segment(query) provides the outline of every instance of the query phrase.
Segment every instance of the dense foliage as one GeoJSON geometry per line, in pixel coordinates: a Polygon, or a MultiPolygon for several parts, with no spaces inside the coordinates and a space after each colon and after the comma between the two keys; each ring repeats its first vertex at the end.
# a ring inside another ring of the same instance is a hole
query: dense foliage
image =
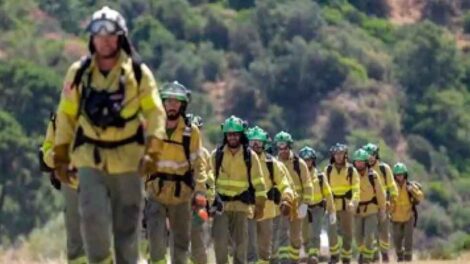
{"type": "Polygon", "coordinates": [[[35,157],[36,145],[40,144],[49,112],[55,109],[63,76],[69,64],[87,52],[87,36],[83,29],[87,19],[94,10],[106,3],[121,10],[128,20],[132,41],[143,59],[153,70],[160,81],[178,80],[192,89],[195,95],[191,109],[205,117],[207,145],[215,145],[220,138],[219,127],[221,119],[228,114],[238,114],[252,123],[260,124],[272,133],[282,129],[292,132],[298,145],[310,143],[326,157],[328,147],[336,141],[346,141],[353,148],[370,141],[380,143],[384,160],[391,163],[403,159],[412,169],[411,177],[421,181],[428,194],[419,223],[420,247],[434,249],[433,256],[451,256],[452,252],[470,246],[470,209],[470,195],[470,57],[456,46],[454,31],[469,31],[470,17],[459,12],[470,7],[470,1],[431,0],[423,8],[423,21],[398,27],[387,19],[390,11],[386,0],[315,0],[237,0],[157,0],[97,1],[3,0],[0,4],[0,150],[0,240],[6,245],[44,223],[60,210],[60,196],[51,190],[46,178],[39,174],[35,157]]]}

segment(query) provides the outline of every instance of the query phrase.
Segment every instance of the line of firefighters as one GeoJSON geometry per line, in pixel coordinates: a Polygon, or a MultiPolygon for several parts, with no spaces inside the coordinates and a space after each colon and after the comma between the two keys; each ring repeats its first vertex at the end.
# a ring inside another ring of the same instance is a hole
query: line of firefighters
{"type": "Polygon", "coordinates": [[[40,153],[41,169],[49,172],[54,186],[62,190],[66,207],[67,255],[69,263],[138,263],[139,233],[142,217],[149,243],[149,263],[167,263],[167,246],[171,248],[171,263],[207,263],[206,225],[210,222],[216,263],[229,263],[229,255],[234,257],[232,263],[299,263],[302,245],[308,256],[308,263],[318,263],[320,255],[320,235],[323,217],[327,214],[330,257],[329,263],[350,263],[353,256],[353,232],[361,263],[372,263],[377,252],[381,252],[382,261],[388,261],[390,220],[393,228],[393,238],[398,261],[411,261],[413,227],[417,218],[416,206],[424,197],[419,183],[408,181],[408,170],[402,162],[391,167],[380,161],[378,146],[369,144],[355,151],[350,160],[347,145],[337,144],[330,149],[331,157],[329,165],[322,171],[316,168],[316,153],[311,147],[303,147],[298,154],[292,150],[293,140],[290,134],[280,131],[270,143],[267,132],[258,127],[248,128],[246,122],[232,115],[222,124],[223,142],[211,154],[203,147],[201,135],[202,121],[199,117],[187,115],[186,111],[191,98],[189,90],[178,82],[168,83],[158,90],[152,72],[137,57],[128,38],[125,20],[116,10],[104,7],[94,13],[88,27],[90,34],[90,55],[72,65],[66,75],[59,105],[50,123],[40,153]]]}

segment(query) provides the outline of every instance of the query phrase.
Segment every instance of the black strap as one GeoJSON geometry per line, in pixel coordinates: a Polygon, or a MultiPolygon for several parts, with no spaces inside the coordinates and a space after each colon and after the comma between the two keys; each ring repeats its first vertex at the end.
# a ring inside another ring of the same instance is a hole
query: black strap
{"type": "Polygon", "coordinates": [[[386,170],[385,164],[381,163],[379,166],[379,169],[382,175],[384,180],[385,186],[387,186],[387,183],[386,170]]]}
{"type": "Polygon", "coordinates": [[[158,179],[159,192],[157,195],[161,192],[165,181],[172,181],[176,183],[176,185],[174,193],[175,197],[179,197],[181,193],[181,183],[183,183],[187,185],[192,190],[194,190],[195,186],[193,176],[191,171],[187,171],[184,175],[171,174],[165,173],[157,173],[153,174],[147,179],[147,183],[156,179],[158,179]]]}
{"type": "Polygon", "coordinates": [[[293,161],[293,168],[295,172],[296,172],[299,178],[300,183],[301,185],[302,193],[304,193],[304,188],[302,179],[301,174],[300,163],[300,159],[298,155],[294,154],[293,161]]]}
{"type": "Polygon", "coordinates": [[[319,183],[320,187],[320,192],[323,193],[324,181],[324,174],[322,173],[321,172],[318,176],[319,183]]]}
{"type": "Polygon", "coordinates": [[[350,200],[351,198],[352,200],[352,190],[349,190],[349,191],[342,195],[337,195],[333,193],[333,197],[334,199],[338,199],[342,200],[342,209],[343,211],[346,210],[346,199],[350,200]]]}
{"type": "MultiPolygon", "coordinates": [[[[87,69],[88,69],[91,64],[92,60],[91,56],[85,56],[80,62],[80,67],[78,68],[76,72],[71,86],[78,89],[79,86],[82,80],[83,75],[87,69]]],[[[139,87],[140,87],[141,82],[143,74],[142,69],[142,62],[134,58],[132,58],[132,67],[134,74],[134,76],[139,87]]]]}
{"type": "MultiPolygon", "coordinates": [[[[89,55],[83,58],[82,58],[80,62],[80,66],[77,70],[74,77],[72,84],[72,89],[74,88],[78,89],[82,81],[83,76],[85,72],[90,66],[93,58],[89,55]]],[[[132,65],[132,71],[133,69],[135,79],[139,89],[143,75],[142,68],[142,62],[134,58],[131,59],[132,65]]],[[[78,118],[82,110],[84,101],[85,100],[87,91],[83,91],[80,93],[79,106],[79,110],[77,114],[76,118],[78,118]]],[[[120,77],[119,89],[122,89],[125,85],[123,81],[123,76],[120,77]]],[[[91,71],[88,74],[88,81],[87,79],[88,84],[91,84],[91,71]]],[[[134,119],[137,114],[127,119],[129,120],[134,119]]],[[[122,75],[123,75],[124,71],[122,69],[122,75]]],[[[82,87],[86,89],[86,85],[82,87]]]]}
{"type": "Polygon", "coordinates": [[[367,212],[368,205],[372,203],[378,205],[377,197],[375,195],[371,200],[362,202],[359,202],[357,209],[356,213],[357,211],[358,215],[360,213],[360,209],[361,207],[365,208],[363,210],[364,213],[367,212]]]}
{"type": "MultiPolygon", "coordinates": [[[[350,165],[347,166],[348,171],[347,174],[347,178],[350,184],[351,185],[352,185],[353,167],[350,165]]],[[[333,169],[333,165],[331,164],[329,164],[326,172],[328,181],[331,185],[331,178],[330,180],[331,173],[333,169]]]]}
{"type": "Polygon", "coordinates": [[[277,185],[274,179],[274,171],[273,158],[270,154],[266,153],[266,165],[269,173],[270,179],[273,185],[277,185]]]}
{"type": "Polygon", "coordinates": [[[187,125],[186,124],[182,137],[182,141],[180,142],[175,141],[167,139],[164,140],[164,142],[172,144],[181,145],[183,148],[183,152],[184,150],[185,157],[189,165],[189,170],[192,170],[190,148],[191,142],[192,128],[191,124],[187,125]]]}
{"type": "Polygon", "coordinates": [[[52,113],[51,111],[49,119],[52,124],[53,130],[55,133],[56,129],[56,115],[53,111],[52,113]]]}

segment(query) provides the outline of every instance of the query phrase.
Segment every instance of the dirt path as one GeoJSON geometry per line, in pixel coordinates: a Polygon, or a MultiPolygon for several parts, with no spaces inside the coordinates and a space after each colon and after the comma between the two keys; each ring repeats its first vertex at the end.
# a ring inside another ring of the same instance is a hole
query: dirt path
{"type": "Polygon", "coordinates": [[[425,0],[387,0],[391,10],[390,13],[390,19],[392,23],[399,25],[414,23],[420,20],[422,16],[422,12],[425,0]]]}

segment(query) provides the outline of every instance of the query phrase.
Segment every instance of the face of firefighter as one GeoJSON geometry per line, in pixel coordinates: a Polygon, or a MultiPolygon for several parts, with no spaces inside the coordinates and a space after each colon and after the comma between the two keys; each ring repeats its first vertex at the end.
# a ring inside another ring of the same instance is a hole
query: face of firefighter
{"type": "Polygon", "coordinates": [[[358,171],[362,172],[363,171],[367,168],[366,163],[365,161],[356,161],[355,160],[354,165],[358,171]]]}
{"type": "Polygon", "coordinates": [[[403,184],[405,180],[405,176],[402,174],[397,174],[399,175],[394,175],[396,181],[400,186],[403,185],[403,184]]]}
{"type": "Polygon", "coordinates": [[[314,161],[313,159],[305,159],[305,161],[309,169],[311,169],[313,167],[314,161]]]}
{"type": "Polygon", "coordinates": [[[290,149],[288,145],[284,143],[280,143],[282,144],[277,144],[277,147],[279,156],[282,160],[286,160],[289,159],[290,155],[290,149]]]}
{"type": "Polygon", "coordinates": [[[369,158],[369,165],[374,166],[377,160],[376,156],[374,155],[370,155],[369,158]]]}
{"type": "Polygon", "coordinates": [[[251,141],[250,142],[250,146],[257,154],[261,154],[264,150],[264,145],[262,141],[257,140],[253,140],[251,141]]]}
{"type": "Polygon", "coordinates": [[[98,58],[106,59],[110,59],[115,57],[117,56],[119,52],[119,48],[118,37],[117,35],[96,35],[94,36],[93,37],[93,43],[95,50],[95,54],[96,54],[98,58]]]}
{"type": "Polygon", "coordinates": [[[176,99],[172,98],[169,98],[164,100],[164,106],[167,116],[168,120],[173,121],[178,119],[180,115],[180,111],[182,106],[182,102],[176,99]]]}
{"type": "Polygon", "coordinates": [[[227,144],[229,147],[230,148],[235,149],[240,147],[241,143],[241,134],[238,132],[230,132],[226,134],[227,140],[227,144]]]}
{"type": "Polygon", "coordinates": [[[345,152],[343,151],[337,151],[339,152],[334,153],[334,159],[336,164],[339,165],[344,165],[345,163],[345,152]]]}

